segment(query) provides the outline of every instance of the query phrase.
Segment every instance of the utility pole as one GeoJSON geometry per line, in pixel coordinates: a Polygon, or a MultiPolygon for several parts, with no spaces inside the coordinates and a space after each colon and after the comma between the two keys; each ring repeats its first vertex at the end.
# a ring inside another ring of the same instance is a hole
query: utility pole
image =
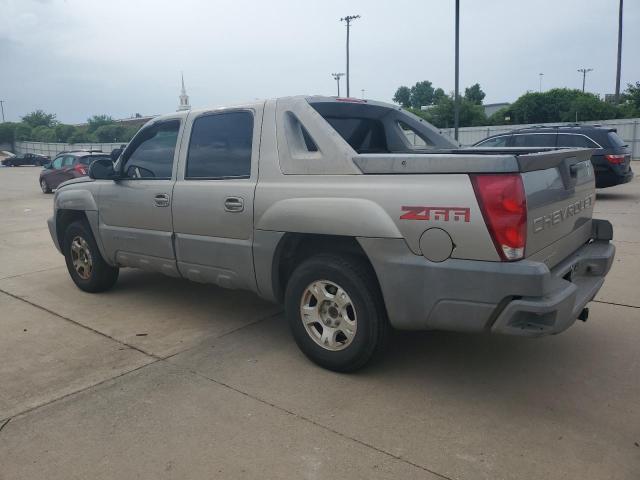
{"type": "Polygon", "coordinates": [[[361,98],[364,99],[365,89],[361,89],[361,98]]]}
{"type": "Polygon", "coordinates": [[[541,94],[542,90],[542,79],[544,75],[544,73],[539,73],[539,91],[541,94]]]}
{"type": "Polygon", "coordinates": [[[456,141],[458,141],[459,131],[459,112],[460,108],[459,87],[459,0],[455,0],[455,82],[454,105],[454,137],[456,141]]]}
{"type": "Polygon", "coordinates": [[[0,108],[2,115],[2,121],[4,124],[5,120],[4,111],[3,103],[5,102],[4,100],[0,100],[0,108]]]}
{"type": "Polygon", "coordinates": [[[594,68],[580,68],[582,69],[578,69],[577,71],[583,74],[582,92],[584,93],[585,92],[586,74],[594,70],[592,69],[594,68]]]}
{"type": "Polygon", "coordinates": [[[344,77],[344,73],[331,73],[332,76],[337,83],[337,96],[340,97],[340,79],[343,75],[344,77]]]}
{"type": "Polygon", "coordinates": [[[346,16],[340,19],[340,21],[345,21],[347,30],[346,33],[346,96],[349,97],[350,95],[350,80],[349,57],[349,46],[350,28],[351,22],[361,17],[358,15],[349,15],[351,16],[346,16]]]}
{"type": "Polygon", "coordinates": [[[621,68],[622,40],[623,16],[623,0],[620,0],[619,5],[619,11],[618,34],[617,64],[616,81],[615,98],[615,102],[618,103],[620,94],[621,68]]]}

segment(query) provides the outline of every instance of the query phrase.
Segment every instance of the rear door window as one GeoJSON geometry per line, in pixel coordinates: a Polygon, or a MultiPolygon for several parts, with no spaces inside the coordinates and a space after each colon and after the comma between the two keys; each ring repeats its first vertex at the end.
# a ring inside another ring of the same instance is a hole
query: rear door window
{"type": "Polygon", "coordinates": [[[558,134],[557,147],[566,147],[589,148],[599,148],[597,144],[592,140],[584,135],[580,134],[562,134],[558,134]]]}
{"type": "Polygon", "coordinates": [[[495,147],[506,147],[509,136],[504,134],[503,136],[495,137],[484,141],[475,146],[480,147],[486,147],[490,148],[495,147]]]}
{"type": "Polygon", "coordinates": [[[196,118],[193,123],[186,166],[185,179],[213,179],[236,178],[249,178],[251,171],[251,165],[253,130],[253,114],[248,111],[238,111],[232,112],[206,115],[196,118]]]}
{"type": "Polygon", "coordinates": [[[513,135],[513,147],[555,147],[557,134],[517,134],[513,135]]]}
{"type": "Polygon", "coordinates": [[[623,139],[622,139],[618,136],[616,132],[608,132],[608,137],[612,145],[617,148],[625,147],[627,145],[626,144],[623,139]]]}

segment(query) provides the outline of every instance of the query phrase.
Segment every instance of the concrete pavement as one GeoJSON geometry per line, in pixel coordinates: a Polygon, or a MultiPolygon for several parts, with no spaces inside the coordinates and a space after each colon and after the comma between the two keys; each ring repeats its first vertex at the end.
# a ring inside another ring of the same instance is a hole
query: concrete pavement
{"type": "Polygon", "coordinates": [[[94,296],[75,289],[44,225],[51,210],[51,197],[39,192],[36,168],[0,168],[0,479],[144,478],[297,478],[600,479],[640,479],[640,263],[640,181],[600,192],[596,205],[597,216],[614,222],[617,257],[611,274],[591,308],[591,317],[558,336],[536,339],[421,332],[396,333],[384,361],[353,375],[340,375],[323,370],[305,360],[291,339],[279,307],[263,302],[250,293],[230,291],[126,269],[114,290],[94,296]]]}

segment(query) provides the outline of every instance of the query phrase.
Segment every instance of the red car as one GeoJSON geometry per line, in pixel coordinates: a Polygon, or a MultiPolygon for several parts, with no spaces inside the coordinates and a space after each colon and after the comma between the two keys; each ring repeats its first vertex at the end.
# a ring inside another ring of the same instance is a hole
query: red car
{"type": "Polygon", "coordinates": [[[88,167],[95,159],[111,159],[110,156],[101,152],[87,151],[73,151],[60,153],[57,157],[44,168],[40,174],[39,181],[43,193],[50,193],[62,183],[68,180],[88,175],[88,167]]]}

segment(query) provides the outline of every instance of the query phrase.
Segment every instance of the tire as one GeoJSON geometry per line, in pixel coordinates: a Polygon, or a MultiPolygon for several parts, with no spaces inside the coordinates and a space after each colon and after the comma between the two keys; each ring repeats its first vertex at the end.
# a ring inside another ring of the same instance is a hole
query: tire
{"type": "Polygon", "coordinates": [[[40,184],[42,191],[44,194],[48,194],[52,192],[52,191],[45,179],[44,178],[40,180],[40,184]]]}
{"type": "Polygon", "coordinates": [[[108,265],[101,255],[89,226],[85,221],[76,221],[69,225],[64,233],[63,250],[69,274],[77,287],[86,292],[95,293],[105,291],[113,287],[118,278],[119,268],[108,265]],[[88,250],[89,255],[85,254],[88,250]]]}
{"type": "Polygon", "coordinates": [[[381,291],[374,273],[369,265],[356,257],[328,254],[322,254],[311,257],[297,266],[288,281],[285,296],[285,312],[291,331],[298,346],[307,357],[319,366],[338,372],[351,372],[361,368],[383,352],[389,327],[381,291]],[[342,300],[337,303],[332,300],[341,296],[342,300]],[[326,336],[324,332],[329,324],[326,336]]]}

